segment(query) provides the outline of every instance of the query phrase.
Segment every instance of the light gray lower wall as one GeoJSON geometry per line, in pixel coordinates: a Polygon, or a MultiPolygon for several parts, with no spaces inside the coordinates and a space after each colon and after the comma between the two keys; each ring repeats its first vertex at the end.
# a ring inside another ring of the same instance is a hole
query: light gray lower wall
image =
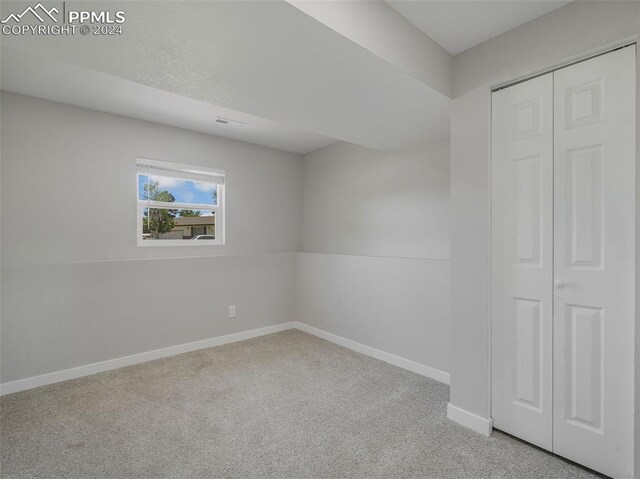
{"type": "Polygon", "coordinates": [[[2,270],[2,383],[115,358],[294,320],[296,260],[294,253],[264,254],[145,260],[63,263],[4,266],[2,270]],[[228,320],[228,307],[231,303],[237,305],[237,319],[228,320]]]}
{"type": "Polygon", "coordinates": [[[334,145],[305,156],[303,171],[303,252],[297,255],[298,281],[298,317],[306,324],[363,344],[445,372],[450,370],[449,237],[449,140],[444,139],[396,152],[384,153],[344,143],[334,145]]]}
{"type": "Polygon", "coordinates": [[[439,260],[301,253],[298,255],[298,302],[302,320],[305,324],[447,373],[450,369],[449,339],[450,335],[449,277],[450,265],[448,260],[439,260]]]}
{"type": "Polygon", "coordinates": [[[274,324],[295,320],[296,254],[301,244],[301,157],[291,153],[4,92],[1,111],[2,227],[1,383],[109,359],[274,324]],[[226,246],[146,247],[136,246],[136,157],[224,168],[227,174],[226,199],[226,246]],[[227,306],[236,304],[238,319],[229,320],[227,306]]]}
{"type": "MultiPolygon", "coordinates": [[[[454,57],[454,95],[451,129],[452,296],[452,344],[451,403],[484,418],[490,418],[490,321],[489,302],[490,252],[489,248],[491,215],[489,199],[490,185],[490,91],[492,86],[576,59],[620,42],[636,40],[640,32],[640,2],[608,1],[575,1],[559,9],[470,49],[454,57]]],[[[640,386],[640,326],[636,326],[636,470],[640,464],[640,386]]],[[[638,94],[636,99],[640,115],[640,61],[638,61],[638,94]]],[[[640,264],[640,228],[636,258],[640,264]]],[[[637,207],[638,219],[640,225],[640,202],[637,207]]],[[[638,289],[637,304],[640,304],[640,287],[638,289]]],[[[638,135],[640,139],[640,121],[637,121],[638,135]]],[[[640,266],[636,276],[640,285],[640,266]]],[[[640,167],[637,180],[640,187],[640,167]]],[[[640,317],[636,317],[636,324],[640,324],[640,317]]]]}

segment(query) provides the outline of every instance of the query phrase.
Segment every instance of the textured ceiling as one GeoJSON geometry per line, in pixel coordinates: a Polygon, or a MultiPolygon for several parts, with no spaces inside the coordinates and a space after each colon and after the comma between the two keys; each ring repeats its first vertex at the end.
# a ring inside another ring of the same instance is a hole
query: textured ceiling
{"type": "Polygon", "coordinates": [[[331,144],[336,140],[258,117],[113,76],[93,70],[52,60],[48,58],[25,53],[6,46],[2,50],[2,67],[0,71],[0,81],[4,90],[68,104],[145,120],[299,153],[306,153],[331,144]],[[232,123],[224,125],[216,121],[218,117],[239,121],[242,127],[232,123]]]}
{"type": "MultiPolygon", "coordinates": [[[[124,9],[127,18],[122,37],[50,37],[44,41],[36,36],[3,37],[3,45],[61,64],[67,64],[128,81],[133,91],[138,84],[277,123],[291,132],[312,133],[323,139],[342,140],[381,150],[390,150],[447,135],[450,99],[285,2],[181,2],[109,2],[109,9],[124,9]]],[[[11,68],[19,55],[2,59],[2,70],[11,68]]],[[[13,81],[14,88],[20,88],[21,80],[17,74],[13,81]]],[[[3,2],[3,13],[12,7],[10,2],[3,2]]],[[[74,8],[83,8],[83,2],[74,2],[74,8]]],[[[106,89],[100,95],[117,94],[106,89]]],[[[49,94],[58,90],[51,84],[49,94]]],[[[310,147],[319,138],[311,138],[310,147]]],[[[38,86],[46,89],[46,82],[38,86]]]]}

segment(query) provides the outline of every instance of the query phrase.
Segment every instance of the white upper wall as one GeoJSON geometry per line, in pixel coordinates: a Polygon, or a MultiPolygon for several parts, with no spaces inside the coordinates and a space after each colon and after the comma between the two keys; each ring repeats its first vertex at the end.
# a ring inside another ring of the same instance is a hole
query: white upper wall
{"type": "Polygon", "coordinates": [[[269,252],[296,252],[301,248],[301,161],[299,155],[241,142],[14,94],[3,92],[1,114],[2,128],[2,254],[4,264],[111,260],[269,252]],[[136,161],[138,157],[226,169],[226,246],[158,247],[136,247],[136,161]]]}
{"type": "Polygon", "coordinates": [[[303,172],[303,252],[438,259],[449,259],[449,139],[442,139],[391,153],[384,153],[345,143],[338,143],[304,156],[303,172]]]}

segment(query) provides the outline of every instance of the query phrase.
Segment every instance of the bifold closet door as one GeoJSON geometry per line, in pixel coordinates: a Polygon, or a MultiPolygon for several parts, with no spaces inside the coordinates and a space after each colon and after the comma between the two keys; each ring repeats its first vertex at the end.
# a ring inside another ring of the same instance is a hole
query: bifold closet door
{"type": "Polygon", "coordinates": [[[519,437],[538,446],[552,450],[552,346],[553,210],[553,73],[545,75],[493,93],[492,98],[492,356],[492,414],[494,427],[519,437]]]}
{"type": "Polygon", "coordinates": [[[619,49],[493,93],[492,102],[492,414],[495,427],[614,478],[630,478],[633,474],[635,263],[636,131],[636,46],[619,49]]]}
{"type": "Polygon", "coordinates": [[[635,46],[622,49],[558,70],[554,74],[554,340],[554,405],[553,452],[616,478],[629,478],[633,475],[634,359],[635,228],[635,119],[636,111],[635,46]]]}

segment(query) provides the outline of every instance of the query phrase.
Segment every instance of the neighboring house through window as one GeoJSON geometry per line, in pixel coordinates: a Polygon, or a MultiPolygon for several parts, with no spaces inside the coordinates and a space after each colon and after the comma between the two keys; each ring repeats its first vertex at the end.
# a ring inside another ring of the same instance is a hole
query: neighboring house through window
{"type": "Polygon", "coordinates": [[[145,159],[137,159],[137,242],[138,246],[183,245],[224,245],[224,192],[225,174],[223,170],[145,159]]]}

